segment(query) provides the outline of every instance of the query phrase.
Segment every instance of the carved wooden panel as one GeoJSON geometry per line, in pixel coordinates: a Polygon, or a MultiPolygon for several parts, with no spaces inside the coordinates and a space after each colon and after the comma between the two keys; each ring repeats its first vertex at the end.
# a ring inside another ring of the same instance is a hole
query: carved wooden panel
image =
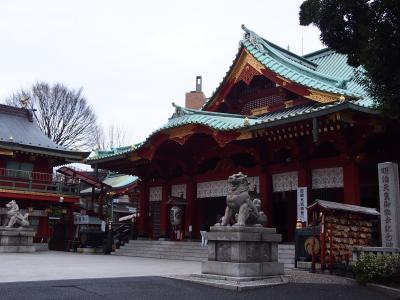
{"type": "Polygon", "coordinates": [[[342,188],[343,186],[343,168],[341,167],[336,167],[338,168],[333,168],[313,169],[312,172],[312,188],[314,189],[331,188],[342,188]]]}
{"type": "Polygon", "coordinates": [[[297,190],[298,184],[298,172],[294,171],[295,172],[289,172],[274,174],[272,175],[273,191],[274,192],[281,192],[288,191],[297,190]]]}
{"type": "Polygon", "coordinates": [[[157,201],[161,201],[162,199],[162,188],[161,186],[158,186],[154,187],[150,187],[149,190],[149,200],[150,202],[157,201]]]}
{"type": "MultiPolygon", "coordinates": [[[[220,181],[215,181],[201,182],[197,184],[197,198],[222,197],[223,197],[227,195],[229,188],[229,186],[227,180],[218,180],[220,181]]],[[[248,177],[247,179],[249,183],[249,187],[252,191],[254,187],[256,187],[258,193],[259,191],[259,178],[260,177],[257,176],[253,177],[248,177]]]]}
{"type": "Polygon", "coordinates": [[[183,196],[183,198],[186,199],[186,184],[180,184],[178,185],[172,185],[171,188],[171,196],[176,197],[181,197],[182,194],[183,196]]]}

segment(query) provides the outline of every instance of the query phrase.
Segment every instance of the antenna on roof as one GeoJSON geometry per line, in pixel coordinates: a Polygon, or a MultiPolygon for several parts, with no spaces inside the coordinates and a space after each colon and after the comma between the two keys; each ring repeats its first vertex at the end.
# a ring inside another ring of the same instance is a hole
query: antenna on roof
{"type": "Polygon", "coordinates": [[[287,50],[290,51],[290,45],[288,43],[287,47],[287,50]]]}

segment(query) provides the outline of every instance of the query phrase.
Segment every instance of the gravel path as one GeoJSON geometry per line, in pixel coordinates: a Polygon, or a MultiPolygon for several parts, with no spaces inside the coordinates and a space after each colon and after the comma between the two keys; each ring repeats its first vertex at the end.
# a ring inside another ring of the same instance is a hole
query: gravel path
{"type": "Polygon", "coordinates": [[[310,273],[309,271],[305,271],[292,269],[285,272],[289,277],[289,282],[294,283],[304,283],[327,284],[333,284],[348,285],[352,285],[356,284],[353,281],[343,277],[333,275],[317,273],[310,273]]]}

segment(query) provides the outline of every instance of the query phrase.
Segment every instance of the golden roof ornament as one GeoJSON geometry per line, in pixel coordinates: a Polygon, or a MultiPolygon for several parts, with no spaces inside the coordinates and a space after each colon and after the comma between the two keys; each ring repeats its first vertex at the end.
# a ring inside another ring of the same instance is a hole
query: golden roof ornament
{"type": "Polygon", "coordinates": [[[249,118],[246,116],[244,119],[244,126],[249,126],[250,125],[249,118]]]}
{"type": "Polygon", "coordinates": [[[28,95],[24,95],[20,98],[19,102],[20,100],[21,105],[23,108],[27,108],[30,98],[31,97],[26,96],[28,95]]]}

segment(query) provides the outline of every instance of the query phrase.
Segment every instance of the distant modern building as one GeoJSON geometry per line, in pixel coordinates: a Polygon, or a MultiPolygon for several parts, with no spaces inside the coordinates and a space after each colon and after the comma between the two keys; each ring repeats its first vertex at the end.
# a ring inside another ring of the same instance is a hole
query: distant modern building
{"type": "Polygon", "coordinates": [[[300,213],[317,199],[369,207],[379,208],[377,163],[384,161],[399,161],[398,125],[380,115],[372,106],[373,101],[356,81],[354,68],[347,64],[347,57],[327,48],[301,57],[276,45],[243,26],[244,34],[238,53],[222,81],[210,98],[204,99],[201,89],[201,77],[196,78],[196,90],[187,94],[186,108],[174,104],[175,111],[170,119],[143,142],[135,147],[127,147],[108,152],[102,152],[87,161],[93,166],[122,173],[135,175],[140,178],[139,235],[150,238],[174,238],[176,230],[184,230],[186,236],[198,237],[201,224],[213,225],[224,211],[228,175],[239,172],[247,173],[252,192],[262,200],[262,208],[268,216],[268,226],[276,227],[285,242],[293,242],[297,219],[307,222],[307,217],[300,213]],[[169,213],[172,205],[179,205],[183,212],[183,221],[179,228],[170,224],[169,213]],[[297,192],[300,187],[304,188],[299,199],[297,192]]]}
{"type": "Polygon", "coordinates": [[[31,215],[29,219],[36,232],[34,242],[48,242],[50,237],[54,237],[57,248],[62,249],[72,237],[73,214],[74,204],[79,203],[79,181],[66,178],[60,174],[54,173],[52,168],[69,163],[81,161],[88,156],[89,152],[74,151],[59,145],[50,140],[40,129],[36,123],[31,110],[4,105],[0,105],[0,224],[5,223],[7,218],[5,204],[12,200],[16,200],[21,209],[31,215]]]}

